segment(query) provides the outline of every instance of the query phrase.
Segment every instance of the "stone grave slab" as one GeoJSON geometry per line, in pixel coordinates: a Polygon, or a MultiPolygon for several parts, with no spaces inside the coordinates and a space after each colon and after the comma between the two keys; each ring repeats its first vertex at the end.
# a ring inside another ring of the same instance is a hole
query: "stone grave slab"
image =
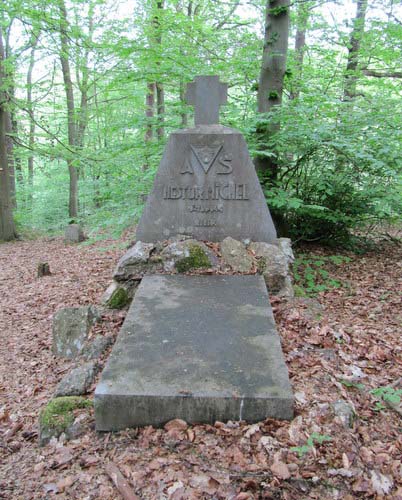
{"type": "Polygon", "coordinates": [[[148,425],[159,426],[174,418],[180,418],[190,423],[211,423],[230,420],[260,421],[268,417],[290,419],[293,415],[293,397],[265,284],[262,277],[257,275],[221,276],[148,275],[142,280],[95,392],[95,406],[96,428],[100,431],[111,431],[132,427],[148,425]]]}
{"type": "Polygon", "coordinates": [[[253,241],[273,243],[276,239],[276,231],[243,136],[239,131],[218,124],[219,106],[226,103],[227,86],[219,82],[219,78],[215,76],[202,76],[187,86],[187,101],[195,106],[195,127],[177,131],[171,134],[157,173],[152,191],[148,198],[136,232],[136,240],[144,242],[154,242],[164,240],[183,233],[197,240],[222,241],[227,235],[238,240],[249,239],[253,241]]]}

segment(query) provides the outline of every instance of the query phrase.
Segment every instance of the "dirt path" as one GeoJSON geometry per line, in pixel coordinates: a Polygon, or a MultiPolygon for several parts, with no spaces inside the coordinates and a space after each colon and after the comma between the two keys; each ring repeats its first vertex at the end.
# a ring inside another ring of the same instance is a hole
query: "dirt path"
{"type": "MultiPolygon", "coordinates": [[[[337,269],[337,278],[344,286],[321,293],[319,300],[326,310],[318,317],[306,310],[303,301],[288,304],[276,299],[272,300],[296,398],[296,417],[292,423],[269,420],[253,425],[233,423],[165,430],[150,428],[98,435],[93,431],[72,442],[57,442],[40,449],[36,438],[38,413],[50,398],[57,383],[73,363],[55,358],[50,352],[52,316],[57,309],[71,305],[96,304],[109,282],[114,265],[124,250],[111,248],[111,241],[89,246],[65,246],[61,239],[18,242],[0,245],[0,498],[21,499],[42,498],[113,499],[120,497],[105,472],[106,461],[113,460],[140,498],[231,498],[241,500],[264,498],[371,498],[375,495],[402,499],[402,426],[400,414],[380,401],[371,391],[395,382],[402,376],[401,307],[401,253],[395,245],[384,246],[379,252],[357,257],[337,269]],[[334,413],[332,403],[342,399],[356,414],[350,428],[334,413]],[[49,261],[52,277],[36,278],[37,263],[49,261]]],[[[123,318],[121,313],[105,315],[99,332],[116,334],[123,318]]]]}

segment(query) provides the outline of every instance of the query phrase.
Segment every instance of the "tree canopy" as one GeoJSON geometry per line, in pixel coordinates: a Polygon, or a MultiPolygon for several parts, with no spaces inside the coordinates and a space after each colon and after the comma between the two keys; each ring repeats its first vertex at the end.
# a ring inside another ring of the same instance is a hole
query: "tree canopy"
{"type": "MultiPolygon", "coordinates": [[[[168,134],[174,129],[192,125],[192,111],[184,101],[185,86],[198,74],[217,74],[229,84],[229,103],[221,111],[221,123],[244,132],[251,152],[265,169],[259,169],[267,200],[280,226],[280,231],[296,239],[346,242],[352,229],[384,220],[395,220],[400,214],[401,149],[400,80],[402,73],[400,53],[402,9],[397,1],[359,0],[355,3],[274,0],[246,2],[239,0],[152,0],[128,2],[105,0],[4,0],[0,20],[2,47],[0,81],[3,140],[0,219],[9,221],[12,209],[17,230],[36,229],[56,232],[72,220],[79,220],[95,232],[106,228],[117,233],[138,218],[149,190],[168,134]]],[[[16,229],[9,227],[0,234],[0,239],[11,239],[16,229]]]]}

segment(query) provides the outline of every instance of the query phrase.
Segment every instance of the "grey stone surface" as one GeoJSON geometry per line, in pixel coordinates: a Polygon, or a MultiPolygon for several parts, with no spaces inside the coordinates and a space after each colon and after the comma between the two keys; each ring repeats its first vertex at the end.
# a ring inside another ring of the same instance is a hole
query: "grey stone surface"
{"type": "Polygon", "coordinates": [[[58,356],[68,358],[73,358],[77,356],[83,347],[92,326],[95,322],[100,320],[99,314],[95,307],[91,306],[84,306],[80,307],[70,307],[62,309],[56,312],[53,318],[53,333],[52,352],[58,356]]]}
{"type": "Polygon", "coordinates": [[[155,248],[153,244],[148,243],[144,243],[141,241],[137,241],[137,243],[126,252],[120,259],[114,272],[113,278],[118,281],[124,281],[136,276],[138,276],[149,269],[149,261],[152,250],[155,248]]]}
{"type": "Polygon", "coordinates": [[[269,244],[264,242],[252,242],[249,247],[251,250],[259,260],[259,265],[267,285],[270,293],[277,294],[287,286],[289,286],[288,273],[289,270],[288,259],[281,249],[276,245],[269,244]]]}
{"type": "Polygon", "coordinates": [[[163,261],[163,268],[165,271],[170,272],[174,270],[177,263],[183,259],[190,257],[190,249],[195,246],[199,247],[209,260],[211,267],[217,265],[218,261],[216,257],[208,248],[204,243],[191,239],[175,241],[166,246],[161,253],[161,257],[163,261]]]}
{"type": "Polygon", "coordinates": [[[66,242],[73,243],[78,243],[83,241],[86,239],[83,231],[80,225],[78,224],[72,224],[68,225],[65,231],[64,239],[66,242]]]}
{"type": "MultiPolygon", "coordinates": [[[[101,303],[105,306],[112,309],[121,309],[131,302],[139,283],[139,279],[135,280],[131,279],[126,280],[128,281],[122,281],[118,282],[113,280],[102,296],[101,303]]],[[[145,264],[144,266],[144,273],[145,271],[145,264]]]]}
{"type": "Polygon", "coordinates": [[[234,239],[229,236],[222,241],[221,246],[221,251],[222,257],[227,264],[236,272],[248,272],[252,269],[254,264],[252,256],[247,252],[245,245],[241,242],[234,239]]]}
{"type": "Polygon", "coordinates": [[[279,247],[288,259],[288,263],[291,264],[293,263],[295,259],[294,254],[292,249],[291,240],[290,238],[279,238],[278,241],[278,245],[279,247]]]}
{"type": "Polygon", "coordinates": [[[109,336],[104,336],[98,335],[91,341],[86,343],[83,348],[81,352],[81,356],[87,361],[94,360],[98,360],[103,354],[106,350],[113,342],[113,338],[109,336]]]}
{"type": "Polygon", "coordinates": [[[259,421],[269,417],[290,419],[293,415],[293,398],[287,372],[264,281],[261,276],[216,276],[146,275],[138,289],[123,326],[95,391],[95,414],[97,431],[107,431],[146,425],[161,425],[175,418],[180,418],[190,423],[235,420],[259,421]]]}
{"type": "Polygon", "coordinates": [[[148,198],[136,232],[137,239],[146,242],[154,242],[171,238],[177,234],[189,235],[195,239],[209,241],[221,241],[228,236],[241,240],[249,238],[255,241],[275,242],[276,232],[269,211],[244,139],[239,131],[218,125],[200,125],[195,128],[177,131],[170,136],[155,179],[153,190],[148,198]]]}
{"type": "Polygon", "coordinates": [[[219,82],[219,76],[197,76],[194,82],[187,84],[186,100],[188,104],[194,105],[194,119],[195,125],[208,124],[219,124],[219,106],[227,103],[227,84],[219,82]]]}
{"type": "Polygon", "coordinates": [[[340,419],[342,423],[346,427],[352,427],[355,416],[355,413],[353,407],[345,401],[339,400],[332,404],[333,412],[334,410],[334,415],[340,419]]]}
{"type": "Polygon", "coordinates": [[[78,396],[86,394],[90,388],[95,378],[98,368],[97,362],[93,361],[90,361],[79,366],[73,369],[63,377],[63,378],[57,386],[53,397],[70,396],[78,396]]]}

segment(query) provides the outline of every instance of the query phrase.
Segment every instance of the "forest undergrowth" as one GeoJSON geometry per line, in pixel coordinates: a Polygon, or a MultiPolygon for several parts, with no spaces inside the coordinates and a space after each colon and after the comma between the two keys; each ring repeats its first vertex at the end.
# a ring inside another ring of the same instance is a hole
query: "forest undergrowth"
{"type": "MultiPolygon", "coordinates": [[[[72,366],[72,361],[55,358],[51,352],[52,316],[61,307],[98,303],[110,280],[114,266],[130,239],[128,235],[124,240],[68,246],[59,238],[19,241],[0,245],[0,498],[19,499],[67,498],[72,499],[118,499],[119,494],[106,471],[107,464],[113,462],[128,481],[134,499],[192,499],[205,498],[247,500],[255,499],[402,498],[402,411],[397,399],[402,390],[401,300],[402,282],[401,247],[393,242],[378,242],[374,251],[361,255],[348,254],[334,267],[329,259],[323,259],[330,277],[338,285],[325,287],[314,298],[299,297],[288,302],[275,297],[271,299],[295,396],[295,419],[291,422],[272,420],[251,424],[235,422],[188,426],[182,422],[172,422],[163,429],[145,428],[98,434],[92,429],[74,441],[55,440],[41,449],[37,443],[38,414],[50,399],[58,382],[72,366]],[[36,278],[38,262],[49,262],[52,276],[36,278]],[[346,417],[335,403],[341,401],[341,408],[350,410],[346,417]]],[[[103,311],[102,322],[95,329],[97,333],[116,336],[126,312],[103,311]]],[[[328,251],[316,246],[299,250],[315,259],[328,256],[328,251]]]]}

